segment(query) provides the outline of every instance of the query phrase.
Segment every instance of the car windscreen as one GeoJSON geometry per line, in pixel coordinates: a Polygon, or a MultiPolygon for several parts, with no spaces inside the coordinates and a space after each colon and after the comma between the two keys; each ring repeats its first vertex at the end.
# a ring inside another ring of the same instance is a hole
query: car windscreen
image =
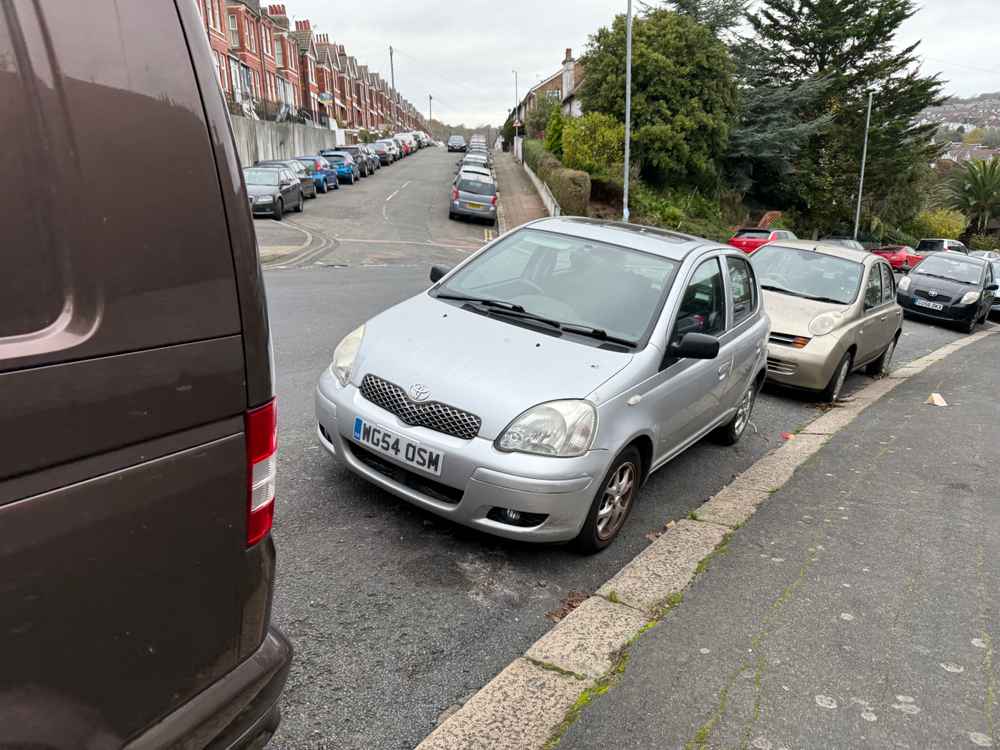
{"type": "Polygon", "coordinates": [[[921,240],[918,244],[916,250],[919,253],[924,253],[939,252],[944,250],[944,240],[921,240]]]}
{"type": "Polygon", "coordinates": [[[768,239],[772,230],[766,229],[741,229],[736,232],[734,237],[737,238],[768,239]]]}
{"type": "Polygon", "coordinates": [[[468,177],[459,180],[458,187],[460,192],[468,193],[478,195],[492,195],[497,191],[492,181],[472,179],[468,177]]]}
{"type": "Polygon", "coordinates": [[[268,186],[278,186],[280,183],[280,172],[276,169],[268,169],[252,168],[244,170],[244,178],[247,185],[268,186]]]}
{"type": "Polygon", "coordinates": [[[763,289],[788,295],[846,305],[854,302],[859,291],[864,269],[861,263],[813,251],[774,245],[766,245],[752,255],[751,260],[763,289]]]}
{"type": "Polygon", "coordinates": [[[521,229],[506,236],[452,275],[435,293],[485,298],[515,305],[527,313],[545,317],[559,322],[595,328],[622,339],[637,343],[648,335],[680,263],[664,257],[588,239],[531,229],[521,229]]]}
{"type": "Polygon", "coordinates": [[[964,284],[974,285],[979,283],[982,271],[982,264],[967,258],[941,255],[935,255],[922,261],[911,273],[919,275],[940,277],[957,281],[964,284]]]}

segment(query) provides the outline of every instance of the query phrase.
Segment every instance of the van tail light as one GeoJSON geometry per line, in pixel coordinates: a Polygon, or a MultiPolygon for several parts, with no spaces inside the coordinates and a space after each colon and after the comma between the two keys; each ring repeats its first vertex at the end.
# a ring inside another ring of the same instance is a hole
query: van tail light
{"type": "Polygon", "coordinates": [[[247,412],[245,417],[248,484],[246,545],[252,546],[268,535],[272,526],[274,510],[276,467],[277,429],[276,420],[276,404],[273,399],[267,404],[247,412]]]}
{"type": "Polygon", "coordinates": [[[491,198],[491,205],[495,207],[497,204],[497,196],[495,193],[491,198]]]}
{"type": "Polygon", "coordinates": [[[457,188],[458,187],[453,187],[451,197],[452,201],[458,201],[459,199],[459,192],[457,188]]]}

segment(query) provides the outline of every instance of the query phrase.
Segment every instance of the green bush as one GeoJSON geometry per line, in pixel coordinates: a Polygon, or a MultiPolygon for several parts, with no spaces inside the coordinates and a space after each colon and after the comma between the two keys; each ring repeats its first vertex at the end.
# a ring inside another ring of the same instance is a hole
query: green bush
{"type": "Polygon", "coordinates": [[[545,132],[544,145],[545,149],[561,159],[563,156],[563,151],[562,136],[564,128],[564,118],[560,110],[556,109],[552,113],[546,126],[545,132]]]}
{"type": "Polygon", "coordinates": [[[636,179],[630,186],[630,210],[634,222],[673,230],[720,242],[726,242],[731,235],[730,229],[723,220],[718,202],[694,191],[688,192],[675,192],[656,190],[636,179]]]}
{"type": "Polygon", "coordinates": [[[524,161],[540,180],[546,184],[563,212],[568,215],[586,215],[590,197],[590,178],[586,173],[565,168],[559,160],[545,149],[540,140],[527,140],[523,143],[524,153],[524,161]]]}
{"type": "Polygon", "coordinates": [[[981,234],[976,234],[969,237],[968,246],[974,250],[993,250],[1000,247],[1000,239],[993,235],[981,234]]]}
{"type": "Polygon", "coordinates": [[[527,139],[522,142],[524,162],[537,174],[539,170],[539,164],[543,155],[545,154],[545,149],[541,140],[527,139]]]}
{"type": "Polygon", "coordinates": [[[562,135],[563,160],[567,167],[583,170],[592,175],[603,176],[613,176],[616,172],[620,173],[624,162],[624,125],[608,115],[594,112],[564,123],[562,135]]]}
{"type": "Polygon", "coordinates": [[[956,239],[963,233],[968,223],[966,217],[960,211],[947,209],[938,209],[934,210],[921,212],[908,229],[909,233],[917,237],[943,238],[956,239]]]}

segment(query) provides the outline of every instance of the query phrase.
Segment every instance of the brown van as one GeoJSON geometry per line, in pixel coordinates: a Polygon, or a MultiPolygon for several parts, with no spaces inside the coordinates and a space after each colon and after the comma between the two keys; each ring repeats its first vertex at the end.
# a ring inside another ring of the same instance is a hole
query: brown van
{"type": "Polygon", "coordinates": [[[0,0],[0,260],[0,677],[0,747],[63,750],[119,748],[237,748],[262,745],[278,726],[277,702],[292,658],[290,644],[269,622],[276,556],[270,532],[274,503],[276,427],[266,303],[247,197],[204,29],[192,0],[0,0]]]}

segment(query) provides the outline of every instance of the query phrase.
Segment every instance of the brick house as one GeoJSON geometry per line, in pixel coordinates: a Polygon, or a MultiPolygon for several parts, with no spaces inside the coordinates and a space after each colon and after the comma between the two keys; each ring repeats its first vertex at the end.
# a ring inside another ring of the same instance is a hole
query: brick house
{"type": "Polygon", "coordinates": [[[212,52],[213,62],[220,85],[224,92],[228,92],[231,88],[229,77],[229,65],[228,61],[229,45],[224,28],[225,18],[224,8],[226,0],[195,0],[195,5],[201,16],[212,52]]]}
{"type": "Polygon", "coordinates": [[[329,75],[321,83],[321,98],[325,92],[329,94],[329,102],[331,117],[337,122],[339,126],[344,127],[347,119],[347,109],[344,103],[342,75],[337,54],[337,45],[330,42],[328,34],[316,34],[314,40],[317,52],[320,69],[324,71],[324,76],[329,75]]]}
{"type": "Polygon", "coordinates": [[[255,113],[255,102],[264,99],[266,82],[261,51],[260,29],[261,19],[259,0],[226,0],[225,11],[225,28],[229,49],[229,77],[233,101],[242,107],[247,114],[255,113]]]}
{"type": "Polygon", "coordinates": [[[291,36],[296,40],[298,47],[300,75],[300,87],[302,99],[302,109],[306,111],[314,122],[319,123],[329,118],[329,113],[326,106],[321,104],[319,97],[320,92],[317,75],[317,53],[313,38],[310,20],[295,20],[295,30],[291,32],[291,36]]]}
{"type": "Polygon", "coordinates": [[[301,84],[299,71],[297,42],[290,34],[290,24],[285,5],[270,5],[266,11],[273,25],[274,56],[276,72],[276,101],[286,105],[293,111],[297,111],[301,106],[301,84]]]}

